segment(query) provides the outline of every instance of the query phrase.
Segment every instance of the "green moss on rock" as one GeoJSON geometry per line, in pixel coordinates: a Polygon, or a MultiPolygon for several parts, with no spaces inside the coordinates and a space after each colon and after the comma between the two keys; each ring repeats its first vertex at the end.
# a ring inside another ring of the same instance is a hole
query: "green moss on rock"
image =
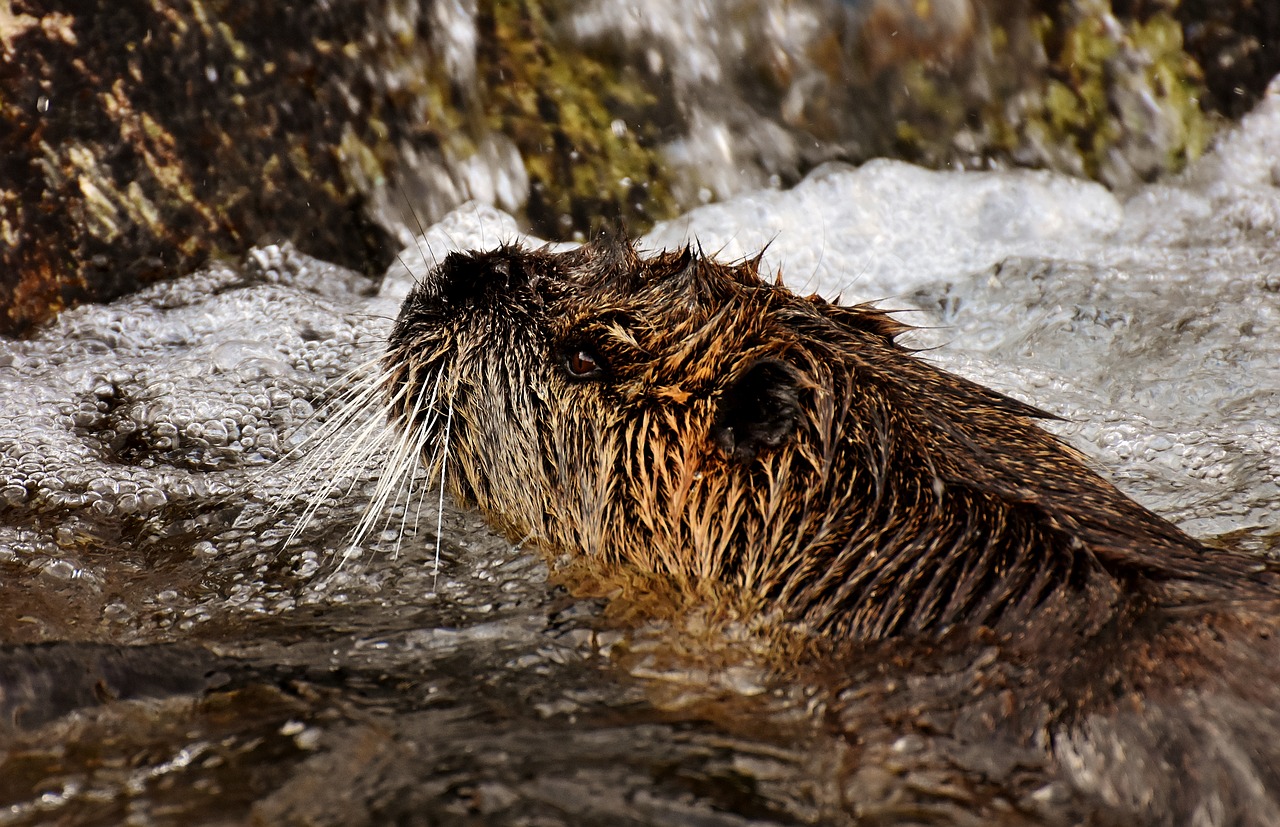
{"type": "Polygon", "coordinates": [[[622,66],[607,63],[555,40],[555,17],[565,4],[497,1],[483,4],[480,20],[486,104],[482,107],[489,128],[512,139],[519,149],[529,175],[531,192],[526,214],[535,231],[556,239],[591,231],[596,224],[621,219],[638,230],[673,214],[676,210],[658,155],[654,108],[658,101],[639,79],[628,76],[622,66]]]}
{"type": "MultiPolygon", "coordinates": [[[[942,60],[936,55],[921,56],[885,71],[901,81],[903,92],[889,99],[894,113],[896,150],[904,156],[931,165],[983,163],[1006,159],[1016,164],[1047,167],[1092,178],[1123,188],[1182,166],[1203,152],[1214,129],[1214,118],[1201,107],[1205,77],[1197,61],[1184,49],[1182,24],[1167,7],[1132,16],[1120,15],[1107,0],[1026,0],[996,0],[981,4],[971,42],[956,59],[942,60]]],[[[881,79],[881,84],[892,89],[893,81],[881,79]]]]}
{"type": "Polygon", "coordinates": [[[554,5],[487,1],[480,12],[476,78],[462,77],[450,63],[446,14],[469,14],[446,4],[343,0],[327,3],[240,4],[226,0],[101,0],[74,14],[27,14],[22,3],[0,37],[0,202],[0,332],[23,330],[67,306],[114,297],[157,279],[190,271],[212,257],[237,257],[254,244],[288,238],[306,253],[374,274],[382,272],[400,244],[396,234],[477,195],[467,175],[488,163],[514,165],[517,179],[527,170],[533,192],[517,189],[501,206],[526,213],[529,225],[552,238],[586,234],[601,219],[623,218],[639,229],[675,211],[649,130],[653,100],[638,81],[554,38],[554,5]],[[524,161],[472,155],[505,140],[513,141],[524,161]],[[400,214],[386,206],[409,201],[400,214]]]}

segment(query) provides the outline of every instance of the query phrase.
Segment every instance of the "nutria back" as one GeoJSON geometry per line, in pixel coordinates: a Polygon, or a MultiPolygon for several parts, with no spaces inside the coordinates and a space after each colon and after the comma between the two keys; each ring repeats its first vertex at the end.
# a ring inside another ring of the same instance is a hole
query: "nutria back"
{"type": "Polygon", "coordinates": [[[1210,550],[1127,497],[1089,469],[1082,457],[1036,425],[1045,413],[929,365],[895,340],[907,327],[875,307],[840,307],[760,279],[757,260],[727,266],[688,249],[644,259],[624,240],[605,240],[561,255],[509,246],[490,252],[451,255],[408,296],[389,341],[383,379],[392,422],[460,501],[475,505],[497,529],[623,592],[643,590],[674,610],[707,606],[727,619],[756,617],[824,642],[842,677],[831,721],[866,752],[850,770],[851,780],[885,766],[876,749],[925,732],[929,767],[946,763],[960,778],[937,818],[1009,811],[1046,819],[1042,798],[1057,796],[1089,823],[1280,823],[1280,655],[1275,644],[1277,569],[1251,557],[1210,550]],[[1030,755],[1022,787],[1006,772],[955,756],[1030,755]]]}

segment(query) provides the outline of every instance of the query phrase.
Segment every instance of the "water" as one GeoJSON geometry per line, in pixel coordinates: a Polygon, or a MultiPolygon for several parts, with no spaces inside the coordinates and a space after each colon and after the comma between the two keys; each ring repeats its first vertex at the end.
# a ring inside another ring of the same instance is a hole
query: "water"
{"type": "MultiPolygon", "coordinates": [[[[520,239],[512,220],[489,207],[459,208],[403,254],[376,296],[353,274],[282,247],[260,247],[240,266],[222,265],[110,304],[71,311],[29,341],[0,341],[0,626],[6,634],[0,664],[13,678],[0,686],[0,823],[163,823],[224,820],[463,823],[830,823],[840,818],[839,747],[823,737],[804,687],[775,685],[745,653],[708,653],[705,670],[664,650],[660,633],[611,631],[595,603],[574,601],[549,582],[539,559],[490,535],[473,515],[446,509],[436,572],[435,497],[394,504],[355,549],[348,541],[379,470],[354,468],[326,495],[293,543],[285,544],[335,465],[296,484],[302,461],[288,453],[320,425],[345,373],[373,361],[411,276],[450,250],[520,239]]],[[[1280,486],[1280,182],[1280,89],[1189,173],[1119,200],[1101,187],[1040,172],[936,173],[892,162],[820,169],[791,191],[759,190],[657,227],[639,243],[652,250],[691,239],[729,259],[769,246],[765,261],[797,289],[904,309],[926,358],[1063,416],[1055,427],[1132,495],[1201,536],[1274,553],[1280,486]]]]}

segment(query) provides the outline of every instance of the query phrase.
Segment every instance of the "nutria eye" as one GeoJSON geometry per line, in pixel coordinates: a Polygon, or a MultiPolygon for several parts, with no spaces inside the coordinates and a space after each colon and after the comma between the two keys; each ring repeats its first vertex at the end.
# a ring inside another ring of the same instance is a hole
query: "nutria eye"
{"type": "Polygon", "coordinates": [[[587,347],[580,346],[568,349],[563,360],[563,366],[570,377],[576,379],[592,379],[602,377],[605,372],[604,362],[593,350],[587,347]]]}

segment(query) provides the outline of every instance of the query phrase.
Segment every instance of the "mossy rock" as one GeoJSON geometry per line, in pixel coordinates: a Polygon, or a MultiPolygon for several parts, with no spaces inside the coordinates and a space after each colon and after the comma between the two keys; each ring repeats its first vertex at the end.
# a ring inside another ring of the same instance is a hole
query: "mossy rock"
{"type": "Polygon", "coordinates": [[[375,2],[240,4],[224,0],[102,0],[77,13],[44,13],[18,0],[0,32],[0,236],[0,332],[20,332],[67,306],[112,298],[158,279],[186,273],[212,258],[237,258],[256,242],[288,240],[309,254],[372,274],[381,273],[404,239],[403,229],[432,221],[475,193],[468,178],[473,156],[504,140],[515,142],[514,179],[527,175],[533,189],[516,187],[502,207],[526,214],[527,225],[549,237],[583,236],[602,220],[625,220],[641,227],[674,211],[649,134],[651,98],[635,80],[553,39],[554,6],[486,1],[478,15],[475,79],[461,78],[441,32],[448,4],[375,2]]]}

